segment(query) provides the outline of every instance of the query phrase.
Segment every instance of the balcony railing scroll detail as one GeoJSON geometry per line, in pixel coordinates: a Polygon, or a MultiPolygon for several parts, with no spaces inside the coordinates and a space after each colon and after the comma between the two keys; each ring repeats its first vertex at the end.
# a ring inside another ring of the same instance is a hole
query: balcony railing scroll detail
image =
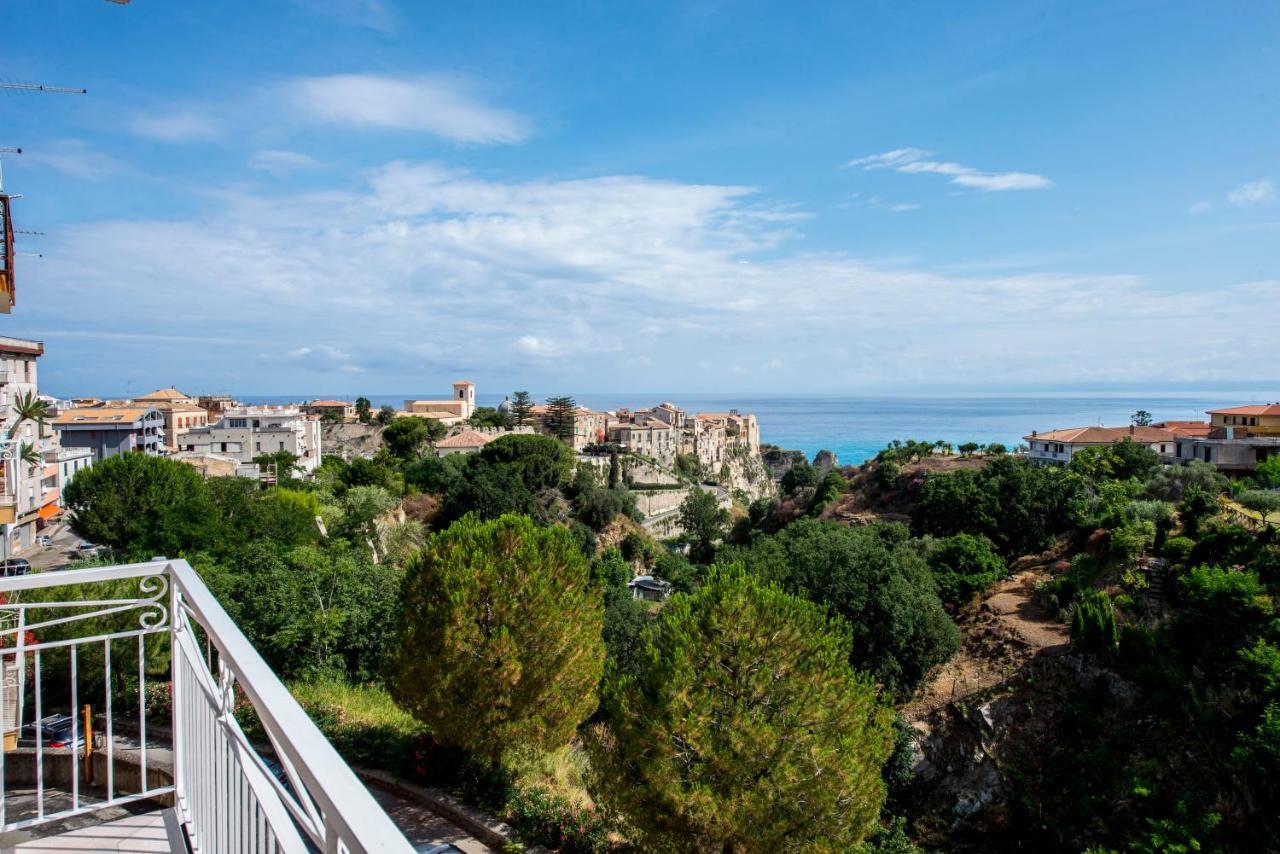
{"type": "Polygon", "coordinates": [[[185,561],[175,560],[0,578],[0,714],[5,741],[0,757],[0,831],[20,829],[143,799],[170,798],[193,852],[411,851],[407,842],[185,561]],[[271,763],[252,744],[235,717],[238,696],[248,699],[270,743],[271,763]],[[148,679],[167,668],[171,712],[159,714],[148,708],[148,679]]]}

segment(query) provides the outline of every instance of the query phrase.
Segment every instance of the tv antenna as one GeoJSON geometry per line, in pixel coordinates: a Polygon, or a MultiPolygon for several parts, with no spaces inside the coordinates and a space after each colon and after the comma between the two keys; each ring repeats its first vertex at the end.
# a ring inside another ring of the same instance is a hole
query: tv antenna
{"type": "Polygon", "coordinates": [[[87,94],[87,89],[83,88],[55,86],[43,84],[27,82],[0,81],[0,90],[23,91],[59,94],[87,94]]]}

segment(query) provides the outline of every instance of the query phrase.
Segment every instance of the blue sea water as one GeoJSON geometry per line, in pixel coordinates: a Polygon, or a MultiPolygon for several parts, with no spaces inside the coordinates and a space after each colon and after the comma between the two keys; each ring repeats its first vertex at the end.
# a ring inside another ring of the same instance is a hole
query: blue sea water
{"type": "MultiPolygon", "coordinates": [[[[757,415],[763,442],[803,451],[810,457],[820,449],[833,450],[843,464],[862,463],[893,439],[942,440],[957,444],[968,441],[1002,443],[1013,449],[1028,432],[1101,424],[1112,426],[1128,424],[1132,413],[1141,408],[1151,412],[1156,420],[1204,420],[1206,409],[1280,400],[1280,392],[1245,392],[1073,394],[1068,393],[970,396],[875,397],[715,395],[589,394],[577,397],[579,403],[594,409],[643,408],[669,399],[691,412],[735,409],[757,415]]],[[[400,395],[368,395],[375,408],[385,404],[401,407],[405,399],[432,395],[411,393],[400,395]]],[[[248,397],[247,403],[275,403],[329,396],[308,395],[292,397],[248,397]]],[[[478,404],[495,407],[503,396],[479,394],[478,404]]]]}

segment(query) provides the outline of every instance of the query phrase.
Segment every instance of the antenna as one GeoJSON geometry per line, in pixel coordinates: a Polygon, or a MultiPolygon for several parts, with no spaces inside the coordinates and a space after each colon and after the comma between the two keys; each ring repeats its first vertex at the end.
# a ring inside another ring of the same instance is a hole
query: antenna
{"type": "Polygon", "coordinates": [[[40,92],[62,94],[87,94],[87,89],[83,88],[52,86],[43,84],[24,82],[16,82],[0,81],[0,89],[7,90],[40,92]]]}

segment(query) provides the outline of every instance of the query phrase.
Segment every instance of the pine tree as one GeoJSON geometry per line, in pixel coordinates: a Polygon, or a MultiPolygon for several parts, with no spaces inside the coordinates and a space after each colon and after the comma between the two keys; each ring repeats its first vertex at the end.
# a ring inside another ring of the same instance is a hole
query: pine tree
{"type": "Polygon", "coordinates": [[[573,398],[568,396],[561,396],[548,399],[545,425],[546,431],[567,444],[572,444],[574,437],[577,405],[573,398]]]}
{"type": "Polygon", "coordinates": [[[602,637],[603,611],[599,586],[591,581],[589,564],[565,527],[539,528],[527,517],[508,515],[488,522],[469,515],[431,539],[408,565],[402,594],[403,608],[396,651],[388,671],[388,686],[395,701],[430,728],[433,736],[496,766],[508,749],[523,745],[552,750],[569,742],[579,724],[594,712],[605,653],[602,637]]]}
{"type": "Polygon", "coordinates": [[[531,397],[527,391],[520,390],[513,393],[511,404],[511,416],[513,421],[516,426],[527,426],[531,419],[532,401],[531,397]]]}
{"type": "Polygon", "coordinates": [[[638,833],[641,850],[717,851],[853,850],[876,821],[885,793],[880,770],[893,748],[891,712],[879,699],[871,678],[853,671],[848,663],[849,627],[813,603],[787,594],[737,567],[714,568],[706,585],[691,596],[675,595],[644,634],[629,676],[611,670],[602,692],[606,723],[591,742],[594,795],[606,806],[621,811],[638,833]]]}
{"type": "Polygon", "coordinates": [[[1118,646],[1118,633],[1111,601],[1104,591],[1089,591],[1079,595],[1074,608],[1071,630],[1072,645],[1084,652],[1106,655],[1114,653],[1118,646]]]}
{"type": "Polygon", "coordinates": [[[619,456],[616,450],[610,452],[608,476],[608,489],[614,489],[621,485],[621,465],[619,456]]]}

